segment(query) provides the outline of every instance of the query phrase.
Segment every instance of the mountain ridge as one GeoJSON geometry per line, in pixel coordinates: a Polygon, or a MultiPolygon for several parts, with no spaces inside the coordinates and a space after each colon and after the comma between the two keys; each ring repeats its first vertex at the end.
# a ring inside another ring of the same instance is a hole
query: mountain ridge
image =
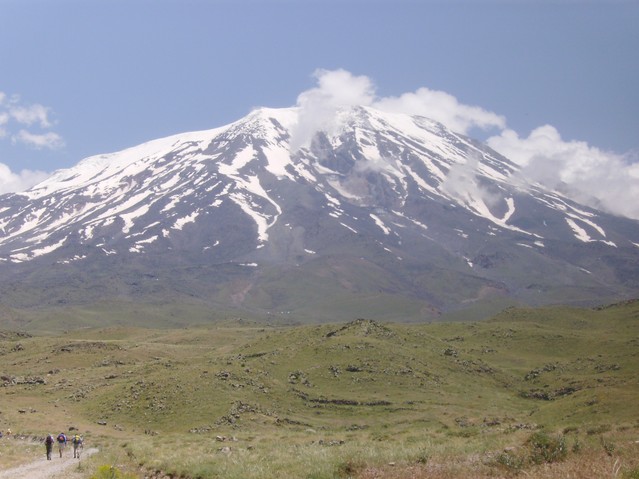
{"type": "MultiPolygon", "coordinates": [[[[145,301],[197,299],[217,310],[260,315],[282,314],[351,319],[358,308],[372,317],[388,303],[413,320],[434,318],[443,311],[491,301],[529,304],[602,302],[631,298],[639,289],[639,222],[613,216],[579,204],[540,185],[526,183],[517,165],[480,143],[423,117],[384,113],[366,106],[338,110],[328,123],[308,124],[299,109],[257,109],[241,120],[222,127],[158,139],[118,152],[86,158],[72,168],[61,170],[29,191],[0,197],[0,291],[8,306],[35,307],[44,304],[82,304],[103,297],[145,301]],[[11,287],[12,279],[21,278],[22,300],[11,287]]],[[[393,311],[385,311],[381,317],[387,320],[393,311]]]]}

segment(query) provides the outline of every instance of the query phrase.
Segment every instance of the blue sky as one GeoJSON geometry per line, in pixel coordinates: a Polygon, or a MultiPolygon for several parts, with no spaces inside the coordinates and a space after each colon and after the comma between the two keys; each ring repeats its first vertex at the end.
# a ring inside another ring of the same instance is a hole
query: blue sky
{"type": "Polygon", "coordinates": [[[283,107],[297,105],[306,92],[365,83],[370,102],[432,117],[483,140],[544,178],[553,175],[589,194],[607,210],[639,218],[639,210],[628,206],[615,210],[615,205],[639,202],[639,1],[517,0],[216,0],[0,0],[0,192],[21,190],[56,169],[70,167],[87,156],[120,150],[149,140],[182,132],[214,128],[239,119],[256,106],[283,107]]]}

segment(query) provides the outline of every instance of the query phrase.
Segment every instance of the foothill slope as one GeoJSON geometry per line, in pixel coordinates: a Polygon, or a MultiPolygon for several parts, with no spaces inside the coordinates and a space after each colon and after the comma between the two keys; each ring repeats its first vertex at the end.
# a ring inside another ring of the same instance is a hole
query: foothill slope
{"type": "MultiPolygon", "coordinates": [[[[302,469],[313,467],[320,471],[332,471],[344,464],[346,451],[359,471],[393,462],[404,468],[441,462],[444,456],[484,458],[482,467],[514,468],[496,453],[510,447],[524,451],[533,433],[558,434],[576,451],[585,446],[611,454],[633,455],[639,435],[639,415],[635,402],[639,389],[639,302],[633,301],[597,309],[557,307],[506,310],[489,320],[473,322],[406,324],[357,319],[347,323],[294,326],[275,326],[239,319],[179,329],[148,329],[127,327],[89,328],[48,335],[3,332],[0,343],[3,368],[0,392],[0,425],[33,436],[72,427],[83,432],[92,443],[120,444],[132,466],[165,471],[186,477],[275,477],[275,469],[286,466],[294,477],[340,477],[327,475],[295,476],[302,469]],[[293,452],[297,449],[314,450],[315,464],[311,466],[293,452]],[[220,464],[221,450],[235,454],[236,464],[224,463],[224,476],[220,464]],[[247,467],[261,461],[264,475],[247,472],[247,467]],[[189,445],[183,457],[170,452],[179,444],[189,445]],[[498,460],[486,466],[489,456],[498,460]],[[272,451],[268,461],[262,455],[272,451]]],[[[633,462],[628,460],[624,466],[632,473],[633,462]]]]}

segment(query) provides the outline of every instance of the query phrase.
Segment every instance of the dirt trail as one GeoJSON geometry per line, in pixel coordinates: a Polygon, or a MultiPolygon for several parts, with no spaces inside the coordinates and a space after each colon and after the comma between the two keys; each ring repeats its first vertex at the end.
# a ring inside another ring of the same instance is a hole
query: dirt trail
{"type": "MultiPolygon", "coordinates": [[[[44,457],[35,461],[10,469],[0,471],[0,479],[51,479],[78,464],[79,460],[72,457],[68,449],[62,459],[54,449],[52,460],[48,460],[44,457]]],[[[99,451],[95,448],[88,448],[83,451],[82,458],[83,459],[99,451]]]]}

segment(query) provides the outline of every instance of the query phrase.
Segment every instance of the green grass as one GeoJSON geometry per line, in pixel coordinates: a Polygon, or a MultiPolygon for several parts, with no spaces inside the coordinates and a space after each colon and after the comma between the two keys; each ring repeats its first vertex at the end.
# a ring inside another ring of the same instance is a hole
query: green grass
{"type": "MultiPolygon", "coordinates": [[[[568,452],[565,465],[595,451],[609,457],[631,457],[639,426],[636,399],[639,389],[639,301],[597,310],[570,308],[508,309],[487,321],[419,324],[385,323],[363,320],[339,324],[278,327],[237,319],[178,329],[148,329],[129,327],[88,328],[31,337],[13,334],[0,334],[0,355],[5,386],[0,389],[0,428],[35,436],[77,427],[90,445],[101,445],[105,455],[96,456],[86,477],[105,464],[117,464],[123,472],[159,470],[189,478],[364,477],[372,467],[392,473],[419,470],[432,475],[433,464],[446,465],[453,477],[463,477],[462,471],[511,469],[536,467],[528,449],[532,434],[563,435],[568,452]],[[500,455],[502,450],[515,447],[518,456],[500,455]]],[[[628,475],[638,465],[626,459],[628,475]]]]}

